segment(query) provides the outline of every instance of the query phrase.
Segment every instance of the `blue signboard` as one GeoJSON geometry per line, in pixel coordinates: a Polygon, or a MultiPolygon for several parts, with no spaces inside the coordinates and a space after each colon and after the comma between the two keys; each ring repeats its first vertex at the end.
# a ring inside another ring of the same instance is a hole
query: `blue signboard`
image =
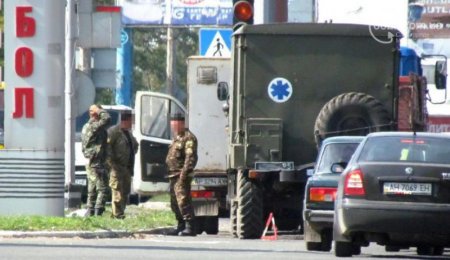
{"type": "Polygon", "coordinates": [[[202,28],[199,32],[199,51],[201,56],[220,57],[230,57],[231,49],[231,45],[232,29],[216,29],[202,28]]]}
{"type": "Polygon", "coordinates": [[[162,0],[158,1],[128,0],[119,0],[119,4],[122,8],[122,22],[126,25],[140,25],[149,24],[156,25],[161,24],[184,25],[232,25],[233,13],[233,5],[232,0],[162,0]]]}

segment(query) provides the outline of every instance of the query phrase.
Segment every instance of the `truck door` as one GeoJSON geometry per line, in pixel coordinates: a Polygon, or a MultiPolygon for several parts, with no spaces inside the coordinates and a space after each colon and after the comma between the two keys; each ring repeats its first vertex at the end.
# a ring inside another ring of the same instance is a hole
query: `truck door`
{"type": "Polygon", "coordinates": [[[165,160],[172,137],[170,126],[170,116],[177,113],[186,114],[186,110],[182,103],[169,95],[153,92],[139,91],[136,93],[135,112],[135,125],[134,134],[139,143],[139,149],[136,158],[134,170],[133,185],[134,192],[143,195],[161,191],[168,191],[168,185],[167,172],[165,160]]]}

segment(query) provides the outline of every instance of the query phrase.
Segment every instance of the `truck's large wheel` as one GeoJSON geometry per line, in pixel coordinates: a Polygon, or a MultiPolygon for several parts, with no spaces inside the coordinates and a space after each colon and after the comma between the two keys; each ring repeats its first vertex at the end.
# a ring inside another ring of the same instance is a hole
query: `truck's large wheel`
{"type": "Polygon", "coordinates": [[[330,136],[343,135],[366,135],[371,132],[382,131],[391,129],[391,118],[388,112],[380,101],[367,94],[352,92],[342,94],[335,97],[325,104],[321,110],[315,122],[314,131],[317,145],[320,146],[322,140],[330,136]]]}
{"type": "Polygon", "coordinates": [[[219,230],[219,220],[218,216],[207,216],[204,222],[204,231],[209,235],[213,235],[218,234],[219,230]]]}
{"type": "Polygon", "coordinates": [[[244,175],[242,171],[239,171],[237,183],[238,187],[237,194],[238,199],[237,218],[237,234],[239,238],[244,239],[249,239],[260,238],[262,234],[264,226],[263,219],[263,201],[262,192],[260,188],[254,183],[248,180],[244,175]]]}
{"type": "Polygon", "coordinates": [[[230,218],[230,230],[233,237],[237,237],[237,212],[238,202],[234,200],[232,202],[231,200],[230,218]]]}

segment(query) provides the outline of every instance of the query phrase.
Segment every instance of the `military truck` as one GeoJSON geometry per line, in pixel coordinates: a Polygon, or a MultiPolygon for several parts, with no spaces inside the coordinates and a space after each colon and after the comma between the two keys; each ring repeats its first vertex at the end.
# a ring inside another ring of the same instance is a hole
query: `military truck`
{"type": "Polygon", "coordinates": [[[401,82],[404,88],[400,91],[400,53],[399,42],[402,35],[398,30],[364,25],[326,23],[322,24],[272,24],[243,26],[233,34],[232,61],[232,79],[231,86],[224,82],[218,84],[218,99],[228,101],[229,134],[227,163],[228,191],[227,196],[230,209],[231,233],[242,239],[261,237],[267,218],[272,213],[279,230],[301,230],[304,189],[307,169],[313,168],[318,146],[324,138],[336,135],[365,135],[369,132],[398,129],[399,118],[403,130],[413,129],[420,132],[426,128],[426,115],[425,102],[426,86],[421,78],[412,74],[404,77],[401,82]]]}

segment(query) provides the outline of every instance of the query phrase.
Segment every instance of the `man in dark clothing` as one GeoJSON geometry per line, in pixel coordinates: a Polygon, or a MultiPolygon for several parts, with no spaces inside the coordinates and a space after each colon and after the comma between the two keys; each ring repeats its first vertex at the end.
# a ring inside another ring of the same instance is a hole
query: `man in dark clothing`
{"type": "Polygon", "coordinates": [[[110,185],[112,193],[112,217],[120,219],[125,218],[125,209],[131,187],[131,181],[133,174],[135,155],[138,149],[138,143],[130,131],[132,126],[132,115],[131,111],[123,111],[121,114],[121,123],[108,129],[108,151],[109,157],[108,162],[111,169],[109,185],[110,185]]]}

